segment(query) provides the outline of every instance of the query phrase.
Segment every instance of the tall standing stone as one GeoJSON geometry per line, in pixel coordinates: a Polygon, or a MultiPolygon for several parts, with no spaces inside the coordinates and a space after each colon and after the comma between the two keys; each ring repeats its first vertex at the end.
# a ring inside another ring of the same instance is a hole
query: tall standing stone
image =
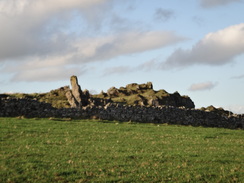
{"type": "Polygon", "coordinates": [[[82,91],[79,84],[78,85],[78,80],[76,76],[71,76],[70,80],[71,84],[72,90],[68,90],[66,93],[66,96],[72,108],[81,108],[82,106],[86,106],[90,103],[89,102],[90,95],[88,90],[82,91]]]}
{"type": "Polygon", "coordinates": [[[78,107],[81,107],[82,105],[82,101],[81,103],[82,99],[82,91],[79,84],[78,85],[78,80],[76,76],[71,76],[70,80],[72,89],[72,95],[73,95],[75,100],[78,104],[77,108],[78,107]]]}

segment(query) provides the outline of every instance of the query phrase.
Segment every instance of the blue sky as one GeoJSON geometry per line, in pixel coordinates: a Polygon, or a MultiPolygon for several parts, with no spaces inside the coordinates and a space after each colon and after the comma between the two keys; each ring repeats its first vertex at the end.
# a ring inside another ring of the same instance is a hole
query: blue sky
{"type": "Polygon", "coordinates": [[[230,110],[236,113],[244,113],[244,13],[244,0],[175,0],[169,1],[161,0],[36,0],[0,0],[0,93],[17,92],[33,93],[38,92],[46,92],[69,84],[70,75],[77,75],[82,89],[87,89],[94,93],[98,93],[102,90],[107,91],[111,86],[119,87],[131,83],[144,83],[149,81],[153,82],[155,90],[164,89],[171,93],[177,91],[182,95],[187,95],[191,97],[197,108],[212,105],[230,110]]]}

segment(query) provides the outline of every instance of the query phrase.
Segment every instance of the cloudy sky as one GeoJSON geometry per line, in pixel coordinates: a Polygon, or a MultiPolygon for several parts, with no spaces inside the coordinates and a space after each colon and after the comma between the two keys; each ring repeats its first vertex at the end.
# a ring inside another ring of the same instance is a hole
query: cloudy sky
{"type": "Polygon", "coordinates": [[[237,113],[244,113],[244,0],[174,0],[170,1],[164,0],[0,0],[0,93],[11,92],[23,92],[27,93],[40,92],[46,92],[69,84],[69,76],[77,75],[82,89],[87,89],[94,93],[106,90],[113,86],[117,87],[124,86],[129,83],[144,83],[149,81],[153,82],[155,90],[164,89],[171,93],[177,91],[182,95],[187,95],[191,97],[197,108],[212,105],[231,110],[237,113]]]}

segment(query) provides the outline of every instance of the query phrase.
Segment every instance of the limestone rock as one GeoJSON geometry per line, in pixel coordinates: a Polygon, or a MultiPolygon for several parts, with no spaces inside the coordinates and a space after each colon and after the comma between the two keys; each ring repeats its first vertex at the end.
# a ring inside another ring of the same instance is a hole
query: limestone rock
{"type": "Polygon", "coordinates": [[[159,105],[159,101],[156,97],[156,99],[150,99],[148,100],[148,104],[149,106],[153,106],[157,107],[161,105],[159,105]]]}
{"type": "Polygon", "coordinates": [[[107,90],[107,95],[110,97],[118,97],[119,93],[119,90],[115,87],[111,87],[111,88],[107,90]]]}
{"type": "Polygon", "coordinates": [[[142,84],[138,85],[139,87],[137,88],[142,89],[153,89],[153,87],[152,82],[147,82],[146,84],[142,84]]]}
{"type": "Polygon", "coordinates": [[[139,88],[137,83],[130,83],[132,84],[127,84],[126,87],[126,89],[129,89],[134,90],[139,88]]]}
{"type": "Polygon", "coordinates": [[[78,80],[76,76],[71,76],[70,80],[72,89],[72,94],[76,103],[78,104],[78,107],[81,107],[82,91],[78,83],[78,80]]]}
{"type": "Polygon", "coordinates": [[[77,101],[75,99],[73,95],[71,90],[68,90],[66,93],[66,97],[72,109],[73,108],[77,108],[79,105],[77,101]]]}
{"type": "Polygon", "coordinates": [[[72,90],[67,90],[66,95],[67,98],[72,108],[81,108],[82,106],[86,106],[90,103],[89,102],[90,95],[88,90],[84,90],[84,93],[81,89],[79,83],[78,85],[78,80],[76,76],[71,76],[70,80],[71,84],[72,90]]]}

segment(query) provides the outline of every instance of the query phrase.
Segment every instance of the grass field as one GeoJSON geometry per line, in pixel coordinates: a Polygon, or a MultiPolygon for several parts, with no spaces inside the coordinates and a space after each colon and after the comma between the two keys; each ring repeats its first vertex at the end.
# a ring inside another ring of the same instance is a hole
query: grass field
{"type": "Polygon", "coordinates": [[[161,182],[244,182],[244,131],[215,128],[191,127],[184,126],[162,125],[130,123],[122,123],[106,121],[84,120],[76,120],[68,121],[62,120],[34,119],[0,118],[0,148],[0,182],[46,182],[161,182]]]}

